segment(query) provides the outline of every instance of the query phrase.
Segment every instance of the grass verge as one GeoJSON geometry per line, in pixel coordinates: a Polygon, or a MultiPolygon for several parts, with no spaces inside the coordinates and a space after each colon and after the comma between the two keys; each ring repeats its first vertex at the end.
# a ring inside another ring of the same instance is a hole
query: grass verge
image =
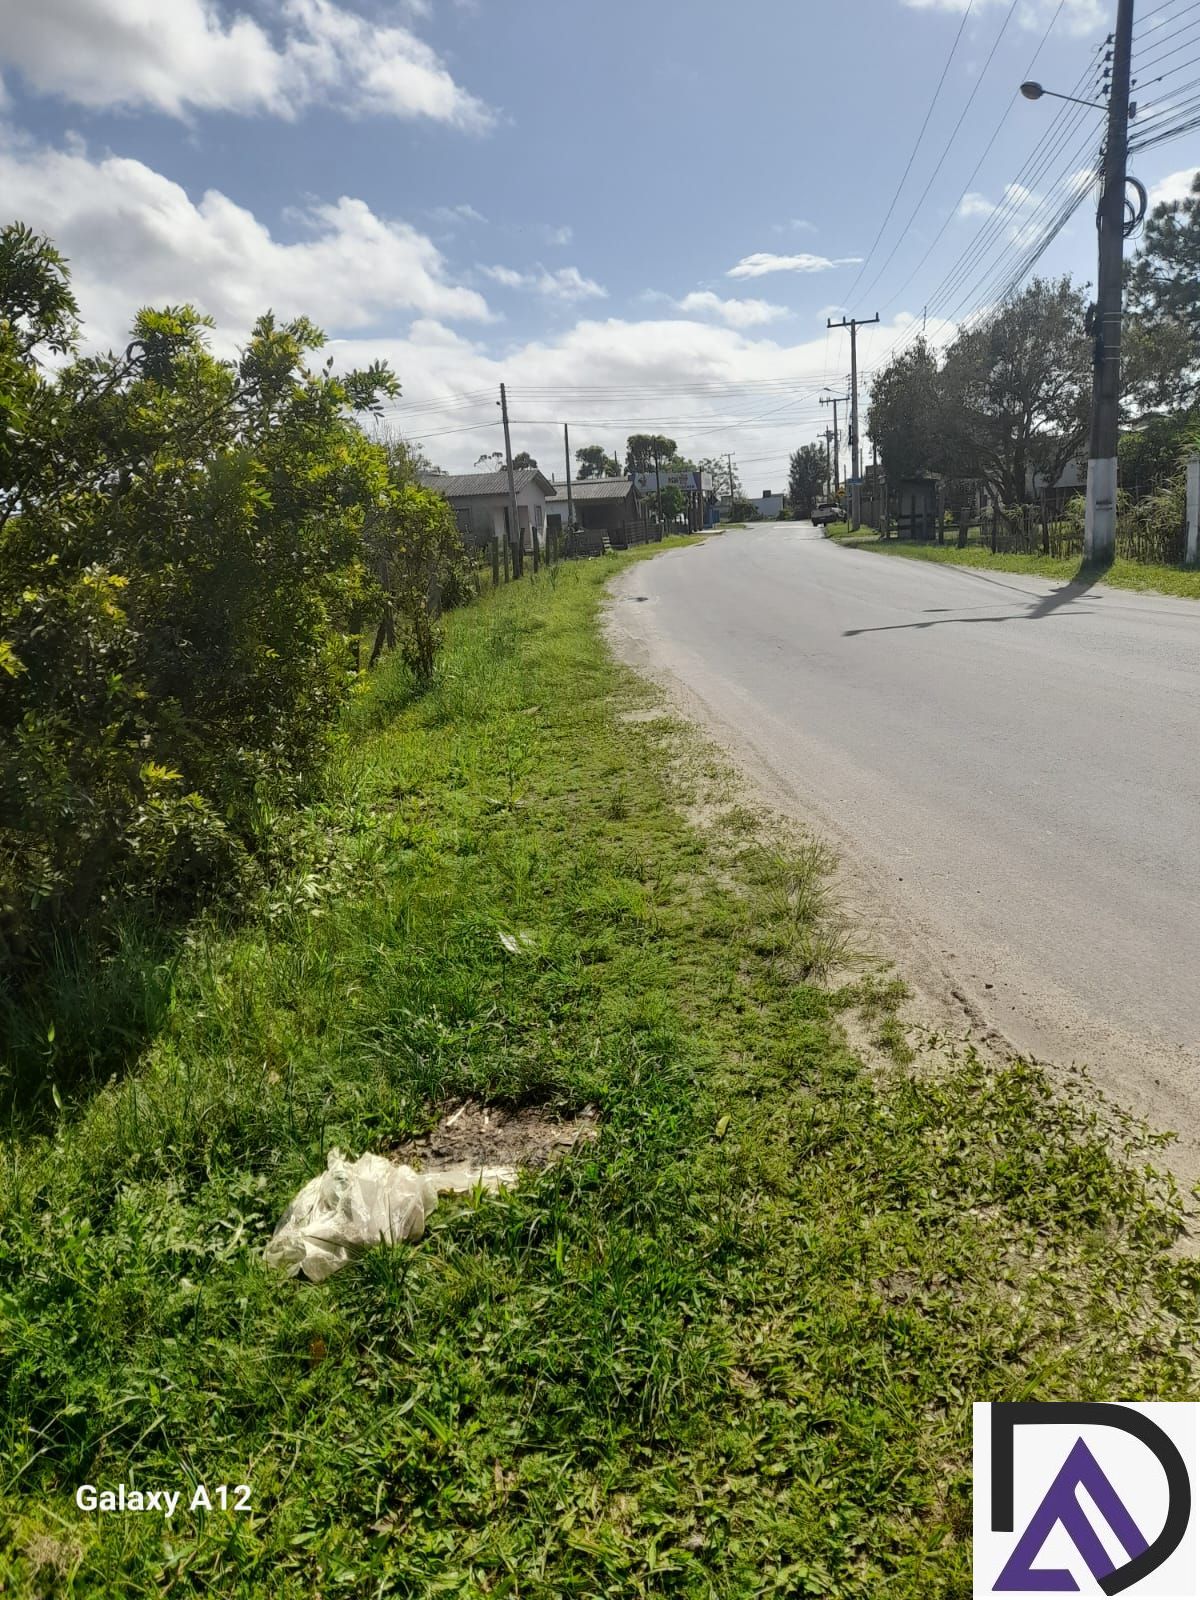
{"type": "Polygon", "coordinates": [[[47,1134],[10,1141],[0,1173],[0,1587],[11,1594],[301,1596],[968,1596],[970,1400],[1194,1396],[1195,1265],[1175,1258],[1179,1207],[1145,1168],[1136,1129],[1119,1159],[1085,1103],[1064,1103],[1030,1066],[993,1069],[964,1049],[930,1067],[890,1024],[892,986],[818,981],[835,954],[822,853],[762,840],[757,819],[730,803],[700,832],[685,811],[713,794],[707,763],[643,684],[609,660],[596,621],[612,561],[559,567],[453,617],[435,687],[421,697],[390,667],[357,705],[312,830],[311,857],[246,926],[196,928],[135,1071],[65,1103],[47,1134]],[[318,1289],[272,1277],[260,1254],[281,1207],[331,1147],[385,1149],[428,1128],[445,1102],[463,1095],[601,1109],[601,1140],[504,1197],[443,1205],[420,1245],[373,1253],[318,1289]],[[250,1484],[252,1509],[118,1517],[76,1510],[81,1483],[154,1489],[250,1484]],[[866,1065],[849,1050],[840,1020],[853,1010],[869,1018],[886,1056],[866,1065]]]}
{"type": "Polygon", "coordinates": [[[1183,598],[1200,599],[1200,569],[1137,562],[1120,557],[1104,568],[1090,566],[1078,557],[1056,558],[1029,553],[994,553],[976,544],[960,550],[953,542],[943,545],[880,539],[877,534],[851,535],[845,523],[830,527],[828,535],[847,547],[867,549],[883,554],[950,565],[1032,575],[1067,581],[1100,581],[1109,586],[1127,590],[1159,593],[1183,598]]]}

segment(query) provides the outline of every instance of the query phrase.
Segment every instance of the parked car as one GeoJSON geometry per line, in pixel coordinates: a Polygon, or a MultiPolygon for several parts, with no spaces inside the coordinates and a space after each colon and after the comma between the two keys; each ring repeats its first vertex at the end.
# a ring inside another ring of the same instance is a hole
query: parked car
{"type": "Polygon", "coordinates": [[[843,508],[838,504],[826,502],[820,503],[813,508],[810,520],[817,526],[824,526],[844,520],[845,514],[843,508]]]}

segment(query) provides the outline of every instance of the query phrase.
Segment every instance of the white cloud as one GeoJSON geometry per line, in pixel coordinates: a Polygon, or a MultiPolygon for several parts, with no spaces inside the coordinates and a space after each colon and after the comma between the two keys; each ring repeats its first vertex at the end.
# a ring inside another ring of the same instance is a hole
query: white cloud
{"type": "Polygon", "coordinates": [[[788,308],[757,299],[722,298],[712,291],[693,291],[677,303],[679,311],[690,314],[710,313],[717,316],[734,328],[763,325],[790,315],[788,308]]]}
{"type": "MultiPolygon", "coordinates": [[[[1075,34],[1089,33],[1112,22],[1108,7],[1099,0],[1065,0],[1062,10],[1060,26],[1066,31],[1075,34]]],[[[1043,29],[1058,9],[1058,0],[1027,0],[1018,10],[1018,22],[1027,29],[1043,29]]],[[[960,13],[967,9],[972,0],[901,0],[908,9],[931,10],[960,13]]],[[[975,10],[1007,4],[1009,0],[975,0],[975,10]]]]}
{"type": "Polygon", "coordinates": [[[554,226],[545,224],[544,232],[547,243],[554,246],[565,247],[573,240],[573,228],[569,225],[554,226]]]}
{"type": "Polygon", "coordinates": [[[1197,174],[1196,167],[1190,167],[1168,175],[1153,185],[1149,191],[1149,207],[1164,203],[1172,203],[1184,200],[1192,194],[1192,187],[1197,174]]]}
{"type": "Polygon", "coordinates": [[[860,258],[854,257],[834,259],[806,253],[783,255],[767,252],[756,252],[742,258],[726,275],[737,279],[757,277],[776,272],[818,273],[842,266],[858,264],[860,258]]]}
{"type": "Polygon", "coordinates": [[[477,131],[495,120],[489,109],[457,83],[435,51],[403,25],[378,26],[331,0],[267,0],[262,8],[276,25],[277,37],[248,15],[224,18],[209,0],[170,0],[168,18],[160,0],[0,0],[0,64],[18,70],[34,90],[92,108],[145,108],[182,118],[195,111],[267,113],[290,119],[314,103],[334,104],[350,113],[430,119],[477,131]]]}
{"type": "Polygon", "coordinates": [[[1095,173],[1089,169],[1081,169],[1071,175],[1067,190],[1055,192],[1051,204],[1047,204],[1047,197],[1019,183],[1009,183],[1003,190],[999,200],[993,201],[983,193],[971,192],[964,196],[957,214],[964,219],[996,219],[997,225],[994,236],[1022,247],[1033,244],[1065,199],[1070,189],[1082,194],[1096,182],[1095,173]]]}
{"type": "Polygon", "coordinates": [[[804,232],[809,233],[818,231],[812,222],[802,219],[791,219],[785,222],[776,223],[772,225],[772,231],[780,234],[788,232],[804,232]]]}
{"type": "Polygon", "coordinates": [[[531,290],[550,298],[568,301],[607,297],[607,290],[594,280],[584,277],[577,267],[571,266],[550,270],[539,264],[535,270],[524,272],[502,265],[480,266],[479,271],[504,287],[516,290],[531,290]]]}
{"type": "Polygon", "coordinates": [[[432,209],[428,215],[444,226],[453,227],[463,223],[486,224],[487,218],[467,202],[454,205],[441,205],[432,209]]]}
{"type": "Polygon", "coordinates": [[[282,315],[305,313],[326,329],[364,329],[398,308],[441,318],[486,320],[491,313],[479,292],[448,282],[444,259],[430,239],[405,223],[381,218],[360,200],[345,196],[332,203],[313,205],[300,214],[308,237],[280,242],[260,219],[215,189],[194,201],[182,187],[138,161],[111,156],[94,161],[78,142],[61,151],[0,135],[0,185],[6,213],[51,236],[68,257],[89,331],[98,344],[123,343],[133,313],[144,303],[192,302],[215,317],[227,341],[244,335],[254,318],[269,307],[282,315]]]}

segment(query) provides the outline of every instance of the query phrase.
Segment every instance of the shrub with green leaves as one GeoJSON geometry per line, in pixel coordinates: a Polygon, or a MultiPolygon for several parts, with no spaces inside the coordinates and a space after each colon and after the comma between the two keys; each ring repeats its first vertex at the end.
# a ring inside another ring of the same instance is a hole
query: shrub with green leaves
{"type": "Polygon", "coordinates": [[[252,835],[256,804],[288,788],[313,760],[350,683],[347,636],[380,601],[364,538],[372,518],[388,517],[398,494],[385,452],[353,420],[399,390],[386,366],[335,376],[331,364],[310,365],[324,338],[310,322],[261,318],[236,362],[219,360],[208,347],[210,321],[188,306],[140,311],[125,351],[81,355],[78,316],[65,262],[48,242],[15,224],[0,232],[0,601],[0,957],[33,953],[49,928],[77,926],[137,901],[178,909],[215,877],[235,873],[252,835]]]}

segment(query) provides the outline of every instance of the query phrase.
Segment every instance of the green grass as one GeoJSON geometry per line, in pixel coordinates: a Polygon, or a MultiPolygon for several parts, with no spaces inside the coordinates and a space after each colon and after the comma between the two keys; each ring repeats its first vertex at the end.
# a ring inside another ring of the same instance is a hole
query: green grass
{"type": "Polygon", "coordinates": [[[995,553],[976,544],[960,550],[953,542],[957,535],[948,530],[946,546],[895,540],[880,540],[877,534],[851,536],[847,524],[837,524],[830,527],[830,536],[851,547],[868,549],[887,555],[988,570],[1029,574],[1067,581],[1099,581],[1116,588],[1200,599],[1200,569],[1137,562],[1120,557],[1105,568],[1091,567],[1077,556],[1056,558],[1035,554],[995,553]]]}
{"type": "Polygon", "coordinates": [[[966,1597],[969,1593],[969,1406],[972,1399],[1194,1397],[1195,1264],[1177,1259],[1178,1205],[1145,1171],[1136,1129],[1119,1159],[1084,1102],[1058,1101],[1032,1066],[993,1070],[967,1050],[913,1063],[890,983],[823,979],[843,952],[821,851],[766,839],[702,750],[668,719],[624,720],[656,697],[608,658],[596,625],[605,579],[628,558],[560,567],[453,616],[436,685],[419,697],[393,665],[358,703],[328,777],[328,800],[305,819],[295,869],[247,924],[198,926],[139,1023],[140,1050],[124,1076],[68,1092],[45,1132],[11,1139],[0,1176],[0,1590],[85,1596],[713,1596],[966,1597]],[[388,1150],[462,1094],[601,1109],[601,1140],[503,1198],[443,1204],[419,1245],[374,1252],[319,1289],[271,1276],[260,1254],[280,1209],[330,1148],[388,1150]],[[71,1496],[82,1483],[187,1489],[196,1482],[252,1485],[253,1511],[116,1518],[79,1513],[71,1496]],[[854,1008],[875,1031],[883,1056],[856,1060],[840,1023],[854,1008]],[[683,809],[717,795],[718,822],[699,834],[683,809]],[[499,932],[531,933],[528,954],[508,956],[499,932]]]}

